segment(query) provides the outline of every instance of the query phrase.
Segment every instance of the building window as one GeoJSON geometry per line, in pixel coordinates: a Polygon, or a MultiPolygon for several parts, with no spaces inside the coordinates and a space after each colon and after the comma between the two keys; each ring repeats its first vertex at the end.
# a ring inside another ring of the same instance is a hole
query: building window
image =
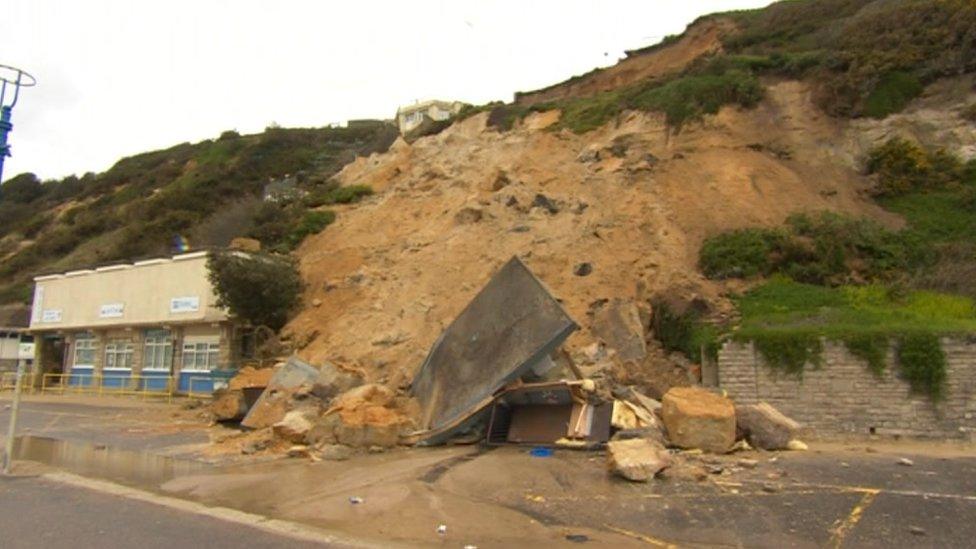
{"type": "Polygon", "coordinates": [[[172,363],[172,352],[173,352],[171,335],[168,330],[147,330],[145,334],[145,343],[143,363],[143,370],[166,371],[168,372],[172,363]]]}
{"type": "Polygon", "coordinates": [[[110,340],[105,347],[105,360],[104,369],[131,369],[132,365],[133,346],[131,342],[122,340],[110,340]]]}
{"type": "Polygon", "coordinates": [[[411,124],[423,122],[424,114],[422,111],[418,111],[411,113],[407,114],[403,117],[406,124],[411,124]]]}
{"type": "Polygon", "coordinates": [[[188,342],[183,345],[183,355],[182,359],[183,371],[208,371],[216,369],[219,355],[219,343],[207,342],[188,342]]]}
{"type": "Polygon", "coordinates": [[[94,367],[96,340],[92,334],[80,334],[75,337],[74,360],[73,367],[94,367]]]}

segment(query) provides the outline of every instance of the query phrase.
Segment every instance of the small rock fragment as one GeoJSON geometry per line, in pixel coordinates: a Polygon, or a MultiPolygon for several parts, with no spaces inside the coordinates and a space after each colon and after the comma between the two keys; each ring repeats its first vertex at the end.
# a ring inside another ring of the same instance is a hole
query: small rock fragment
{"type": "Polygon", "coordinates": [[[918,536],[922,536],[926,534],[926,532],[923,528],[916,526],[910,526],[909,528],[909,532],[914,535],[918,536]]]}
{"type": "Polygon", "coordinates": [[[573,270],[574,275],[582,277],[587,276],[593,272],[592,264],[588,262],[583,262],[576,265],[573,270]]]}
{"type": "Polygon", "coordinates": [[[808,445],[803,442],[799,440],[794,439],[787,442],[787,449],[793,451],[804,451],[808,450],[808,445]]]}
{"type": "Polygon", "coordinates": [[[744,468],[753,469],[758,466],[758,460],[752,459],[744,458],[737,461],[737,465],[744,468]]]}
{"type": "Polygon", "coordinates": [[[647,439],[614,440],[607,443],[608,467],[615,473],[629,480],[637,482],[646,482],[656,474],[670,464],[670,457],[666,450],[659,444],[647,439]]]}
{"type": "Polygon", "coordinates": [[[898,463],[900,465],[907,466],[911,466],[915,465],[913,461],[907,458],[899,458],[898,463]]]}

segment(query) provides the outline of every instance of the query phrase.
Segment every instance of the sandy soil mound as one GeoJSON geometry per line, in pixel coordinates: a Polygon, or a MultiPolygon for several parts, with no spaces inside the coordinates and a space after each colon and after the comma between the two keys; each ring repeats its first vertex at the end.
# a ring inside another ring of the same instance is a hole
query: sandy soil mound
{"type": "Polygon", "coordinates": [[[568,341],[574,350],[593,343],[588,314],[593,305],[615,297],[645,303],[656,292],[676,293],[722,303],[722,286],[703,279],[696,268],[699,243],[709,234],[736,227],[779,224],[792,212],[827,209],[873,217],[894,225],[899,222],[859,195],[868,184],[850,165],[850,156],[835,148],[844,130],[814,108],[808,91],[801,83],[770,83],[768,99],[758,108],[746,111],[729,108],[674,135],[659,116],[635,112],[584,136],[546,130],[559,113],[536,114],[515,130],[501,134],[485,128],[485,113],[410,145],[398,141],[388,153],[350,163],[339,176],[344,184],[370,184],[378,193],[365,202],[343,209],[334,225],[307,240],[298,251],[307,288],[306,307],[288,326],[297,341],[307,342],[300,353],[314,363],[326,360],[362,366],[372,380],[397,384],[411,378],[438,335],[504,262],[516,253],[543,280],[584,328],[568,341]]]}
{"type": "Polygon", "coordinates": [[[656,78],[682,70],[690,63],[701,56],[721,51],[722,47],[720,37],[735,29],[734,23],[726,19],[714,18],[702,21],[691,27],[674,43],[631,52],[617,64],[604,69],[599,69],[562,83],[538,90],[516,94],[516,102],[522,104],[531,104],[573,97],[585,96],[630,85],[648,78],[656,78]]]}

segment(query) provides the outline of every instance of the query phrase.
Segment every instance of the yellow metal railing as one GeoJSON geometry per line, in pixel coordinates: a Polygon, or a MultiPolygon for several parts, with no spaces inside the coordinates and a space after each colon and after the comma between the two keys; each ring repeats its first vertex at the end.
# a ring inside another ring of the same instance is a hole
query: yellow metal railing
{"type": "Polygon", "coordinates": [[[16,379],[16,372],[2,372],[0,375],[0,391],[7,390],[11,390],[15,389],[16,379]]]}
{"type": "Polygon", "coordinates": [[[53,373],[42,375],[39,391],[43,393],[69,394],[106,395],[127,395],[145,398],[154,397],[161,397],[171,401],[176,389],[176,383],[173,377],[114,374],[106,374],[53,373]]]}

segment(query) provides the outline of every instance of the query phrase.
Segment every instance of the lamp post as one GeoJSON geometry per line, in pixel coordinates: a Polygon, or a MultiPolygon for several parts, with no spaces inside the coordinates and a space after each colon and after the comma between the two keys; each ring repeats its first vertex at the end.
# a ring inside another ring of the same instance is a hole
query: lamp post
{"type": "MultiPolygon", "coordinates": [[[[11,120],[12,111],[18,100],[20,89],[24,87],[30,87],[36,85],[36,79],[28,73],[18,68],[0,64],[0,182],[2,182],[3,164],[6,157],[11,155],[7,137],[13,127],[11,120]]],[[[2,185],[0,185],[0,199],[2,199],[2,185]]]]}

